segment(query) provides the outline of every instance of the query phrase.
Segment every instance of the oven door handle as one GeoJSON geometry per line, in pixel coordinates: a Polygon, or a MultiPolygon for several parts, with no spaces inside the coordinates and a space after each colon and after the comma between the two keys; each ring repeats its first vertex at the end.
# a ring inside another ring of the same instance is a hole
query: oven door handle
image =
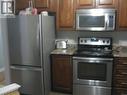
{"type": "Polygon", "coordinates": [[[104,62],[102,63],[109,62],[113,61],[113,58],[93,58],[81,57],[73,57],[73,60],[77,60],[85,62],[95,63],[99,63],[104,62]]]}

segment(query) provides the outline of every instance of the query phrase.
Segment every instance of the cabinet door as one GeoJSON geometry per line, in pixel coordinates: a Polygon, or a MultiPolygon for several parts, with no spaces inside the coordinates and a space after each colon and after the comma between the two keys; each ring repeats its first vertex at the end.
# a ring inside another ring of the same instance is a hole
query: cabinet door
{"type": "Polygon", "coordinates": [[[126,88],[114,88],[113,90],[113,94],[111,95],[127,95],[127,92],[126,88]]]}
{"type": "Polygon", "coordinates": [[[95,0],[77,0],[76,4],[77,6],[77,8],[91,8],[95,7],[95,0]]]}
{"type": "Polygon", "coordinates": [[[119,58],[114,58],[114,67],[113,71],[114,69],[113,74],[113,82],[112,80],[113,84],[113,95],[122,95],[127,94],[127,57],[119,57],[121,58],[117,57],[119,58]]]}
{"type": "Polygon", "coordinates": [[[16,11],[19,10],[25,9],[25,8],[29,7],[29,0],[16,0],[16,11]]]}
{"type": "Polygon", "coordinates": [[[119,0],[119,1],[118,5],[119,4],[118,8],[119,8],[118,12],[118,16],[119,22],[118,21],[119,27],[120,28],[126,28],[127,30],[127,0],[119,0]]]}
{"type": "Polygon", "coordinates": [[[52,58],[52,84],[53,90],[60,91],[68,92],[72,92],[72,80],[73,82],[72,77],[72,69],[71,56],[57,55],[53,55],[52,58]]]}
{"type": "Polygon", "coordinates": [[[57,3],[58,0],[50,0],[50,11],[56,12],[57,10],[57,9],[58,3],[57,5],[58,1],[57,3]]]}
{"type": "Polygon", "coordinates": [[[50,4],[49,0],[35,0],[35,6],[38,8],[49,8],[49,4],[50,6],[49,2],[50,4]]]}
{"type": "Polygon", "coordinates": [[[105,7],[109,8],[112,7],[110,8],[115,7],[115,5],[117,1],[118,0],[96,0],[96,7],[105,7]]]}
{"type": "Polygon", "coordinates": [[[66,29],[64,30],[69,29],[73,29],[74,27],[74,4],[73,0],[59,0],[58,4],[57,19],[57,26],[58,30],[62,29],[66,29]]]}

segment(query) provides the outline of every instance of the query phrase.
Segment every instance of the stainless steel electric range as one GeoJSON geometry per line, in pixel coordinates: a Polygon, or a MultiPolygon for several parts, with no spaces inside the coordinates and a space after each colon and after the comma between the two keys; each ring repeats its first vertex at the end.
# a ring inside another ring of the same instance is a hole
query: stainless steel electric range
{"type": "Polygon", "coordinates": [[[75,53],[73,59],[73,95],[111,95],[111,91],[112,77],[112,67],[113,63],[112,46],[112,39],[107,37],[107,38],[97,38],[93,37],[91,38],[85,38],[81,37],[79,38],[78,39],[78,49],[75,53]]]}

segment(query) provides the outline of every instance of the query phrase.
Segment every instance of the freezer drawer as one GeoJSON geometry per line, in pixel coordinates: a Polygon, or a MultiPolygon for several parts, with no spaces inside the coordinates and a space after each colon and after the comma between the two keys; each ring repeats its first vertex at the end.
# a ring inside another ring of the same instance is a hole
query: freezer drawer
{"type": "Polygon", "coordinates": [[[20,84],[18,85],[22,85],[21,86],[20,92],[23,94],[34,95],[44,95],[43,79],[43,72],[41,68],[33,68],[19,67],[11,66],[11,81],[20,84]]]}

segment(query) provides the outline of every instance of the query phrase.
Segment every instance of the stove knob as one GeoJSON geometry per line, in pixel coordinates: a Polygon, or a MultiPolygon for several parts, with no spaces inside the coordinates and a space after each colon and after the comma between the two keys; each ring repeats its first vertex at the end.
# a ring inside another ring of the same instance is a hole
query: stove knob
{"type": "Polygon", "coordinates": [[[107,40],[107,44],[108,43],[111,41],[107,40]]]}
{"type": "Polygon", "coordinates": [[[105,43],[105,40],[103,40],[103,43],[105,43]]]}
{"type": "Polygon", "coordinates": [[[84,40],[85,43],[87,43],[87,40],[84,40]]]}
{"type": "Polygon", "coordinates": [[[83,43],[83,40],[80,40],[81,43],[83,43]]]}

